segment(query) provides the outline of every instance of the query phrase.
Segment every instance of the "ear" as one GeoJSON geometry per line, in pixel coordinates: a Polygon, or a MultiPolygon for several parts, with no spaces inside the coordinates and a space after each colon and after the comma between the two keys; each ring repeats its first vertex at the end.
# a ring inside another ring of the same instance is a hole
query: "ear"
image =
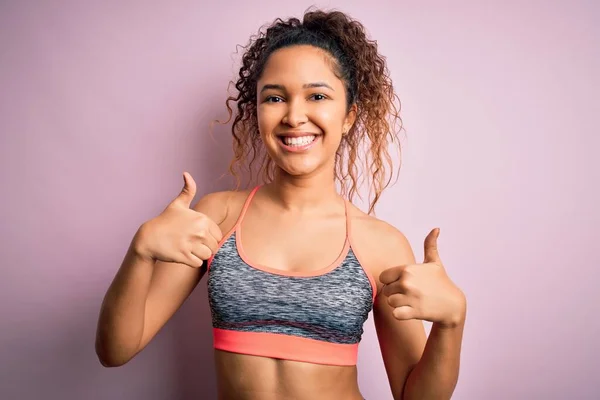
{"type": "Polygon", "coordinates": [[[343,130],[341,130],[347,134],[354,124],[356,120],[357,114],[358,109],[356,103],[353,103],[350,107],[350,108],[344,120],[343,126],[343,130]]]}

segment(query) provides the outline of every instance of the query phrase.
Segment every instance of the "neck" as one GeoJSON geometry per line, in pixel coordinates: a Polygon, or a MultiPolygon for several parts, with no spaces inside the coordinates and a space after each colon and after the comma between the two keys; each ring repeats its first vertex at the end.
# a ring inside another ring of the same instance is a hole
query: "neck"
{"type": "Polygon", "coordinates": [[[292,176],[278,168],[275,172],[274,180],[272,184],[268,185],[269,189],[275,201],[281,204],[284,209],[291,211],[309,211],[315,209],[320,209],[332,204],[336,204],[340,201],[340,197],[336,189],[333,172],[327,173],[321,173],[308,177],[300,177],[292,176]]]}

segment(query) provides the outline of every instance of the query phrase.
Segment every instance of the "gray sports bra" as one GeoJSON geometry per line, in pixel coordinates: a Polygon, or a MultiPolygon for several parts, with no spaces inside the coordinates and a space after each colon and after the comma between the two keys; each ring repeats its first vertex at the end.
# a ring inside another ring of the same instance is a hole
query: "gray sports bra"
{"type": "Polygon", "coordinates": [[[363,325],[372,309],[377,287],[373,278],[361,265],[351,247],[350,234],[350,220],[346,202],[346,239],[343,251],[334,263],[322,270],[306,272],[289,272],[251,264],[243,252],[241,223],[258,186],[249,195],[235,225],[219,244],[219,249],[208,262],[208,275],[207,282],[209,302],[212,318],[214,348],[225,351],[274,358],[332,365],[356,365],[358,347],[363,331],[363,325]]]}

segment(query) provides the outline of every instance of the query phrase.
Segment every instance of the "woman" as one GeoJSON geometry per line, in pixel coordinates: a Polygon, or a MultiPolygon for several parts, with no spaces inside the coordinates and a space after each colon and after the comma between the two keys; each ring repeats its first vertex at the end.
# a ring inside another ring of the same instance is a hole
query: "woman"
{"type": "Polygon", "coordinates": [[[406,237],[398,230],[370,215],[390,176],[388,145],[396,142],[399,126],[396,99],[384,60],[378,53],[375,43],[367,39],[362,25],[340,12],[311,11],[302,19],[279,20],[251,41],[245,52],[236,86],[239,94],[227,100],[238,105],[232,128],[236,155],[231,167],[235,174],[251,158],[259,162],[266,183],[249,191],[231,191],[208,194],[190,209],[196,190],[195,181],[184,172],[184,189],[160,215],[140,226],[101,307],[96,344],[97,353],[104,366],[123,365],[143,349],[180,306],[208,271],[219,399],[363,399],[357,384],[356,356],[363,324],[371,310],[394,399],[449,399],[457,382],[462,334],[466,311],[466,298],[447,276],[436,249],[437,228],[425,238],[425,261],[418,265],[406,237]],[[365,173],[374,192],[368,215],[350,203],[359,183],[357,165],[363,148],[368,148],[365,173]],[[428,340],[421,320],[434,322],[428,340]]]}

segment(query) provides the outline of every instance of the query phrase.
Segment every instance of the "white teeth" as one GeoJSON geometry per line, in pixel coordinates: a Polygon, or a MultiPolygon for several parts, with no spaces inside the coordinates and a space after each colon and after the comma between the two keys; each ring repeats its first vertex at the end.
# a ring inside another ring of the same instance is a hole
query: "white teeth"
{"type": "Polygon", "coordinates": [[[295,146],[303,146],[308,144],[314,141],[316,137],[315,135],[309,135],[311,136],[293,137],[284,137],[283,139],[284,143],[288,146],[294,147],[295,146]]]}

